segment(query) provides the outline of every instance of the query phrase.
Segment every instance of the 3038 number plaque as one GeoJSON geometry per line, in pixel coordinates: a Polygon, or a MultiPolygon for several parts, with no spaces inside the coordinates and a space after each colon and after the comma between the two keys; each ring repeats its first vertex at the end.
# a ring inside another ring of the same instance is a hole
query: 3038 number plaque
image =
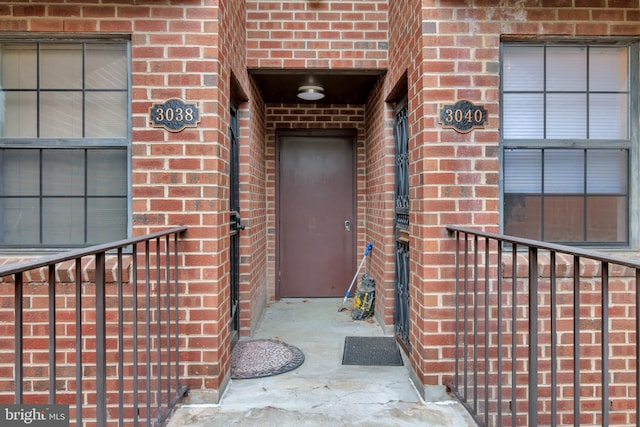
{"type": "Polygon", "coordinates": [[[483,128],[487,120],[487,111],[483,105],[475,105],[471,102],[467,100],[461,100],[452,105],[444,105],[440,111],[439,121],[444,128],[450,128],[462,133],[467,133],[476,128],[483,128]]]}
{"type": "Polygon", "coordinates": [[[149,111],[150,117],[150,121],[154,127],[162,127],[171,132],[178,132],[188,127],[196,127],[200,120],[198,108],[196,104],[188,104],[179,99],[174,98],[168,100],[162,104],[153,104],[149,111]]]}

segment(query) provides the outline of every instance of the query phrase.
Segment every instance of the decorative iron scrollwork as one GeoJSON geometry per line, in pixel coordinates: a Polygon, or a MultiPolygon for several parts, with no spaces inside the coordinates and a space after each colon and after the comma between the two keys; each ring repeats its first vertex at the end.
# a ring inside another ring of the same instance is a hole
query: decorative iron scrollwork
{"type": "Polygon", "coordinates": [[[406,103],[396,114],[394,125],[394,135],[396,150],[395,218],[396,242],[396,253],[395,272],[396,279],[395,288],[394,317],[395,333],[406,350],[410,348],[409,335],[410,320],[409,309],[409,210],[410,206],[409,191],[408,114],[408,106],[406,103]]]}

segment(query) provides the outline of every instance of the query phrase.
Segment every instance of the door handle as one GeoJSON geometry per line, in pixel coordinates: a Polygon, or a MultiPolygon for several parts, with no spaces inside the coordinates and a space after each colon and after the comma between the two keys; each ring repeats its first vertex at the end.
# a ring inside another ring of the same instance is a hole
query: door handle
{"type": "Polygon", "coordinates": [[[351,230],[351,224],[350,220],[345,220],[344,225],[345,231],[350,232],[351,230]]]}
{"type": "Polygon", "coordinates": [[[236,212],[232,212],[231,217],[230,227],[231,231],[241,231],[245,229],[245,225],[241,224],[240,220],[241,220],[240,214],[236,212]]]}

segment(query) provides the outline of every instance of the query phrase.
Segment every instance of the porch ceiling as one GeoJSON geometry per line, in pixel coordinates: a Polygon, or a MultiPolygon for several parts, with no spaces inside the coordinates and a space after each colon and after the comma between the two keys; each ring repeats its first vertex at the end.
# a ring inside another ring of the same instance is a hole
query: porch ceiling
{"type": "Polygon", "coordinates": [[[263,96],[266,103],[303,103],[307,102],[321,104],[364,104],[380,76],[384,74],[385,70],[356,70],[344,71],[322,70],[310,70],[306,69],[292,70],[249,69],[249,74],[253,77],[263,96]],[[297,97],[298,86],[310,84],[321,85],[324,89],[325,97],[318,101],[303,101],[297,97]]]}

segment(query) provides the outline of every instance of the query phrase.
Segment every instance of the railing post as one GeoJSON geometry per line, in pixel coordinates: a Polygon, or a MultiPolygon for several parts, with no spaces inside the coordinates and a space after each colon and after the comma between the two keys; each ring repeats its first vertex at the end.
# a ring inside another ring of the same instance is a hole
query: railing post
{"type": "Polygon", "coordinates": [[[118,415],[120,425],[124,425],[124,324],[123,291],[123,270],[122,266],[123,260],[123,252],[122,248],[118,248],[117,255],[118,262],[117,267],[117,288],[118,310],[118,366],[119,376],[118,399],[118,415]]]}
{"type": "Polygon", "coordinates": [[[180,388],[179,353],[179,283],[178,276],[179,278],[178,259],[178,236],[176,232],[174,235],[174,260],[175,264],[174,266],[175,306],[175,375],[176,383],[175,385],[177,393],[180,388]]]}
{"type": "Polygon", "coordinates": [[[489,380],[490,368],[489,364],[490,330],[489,322],[490,314],[490,297],[489,293],[490,289],[490,242],[488,238],[485,238],[485,260],[484,295],[485,323],[484,327],[485,341],[484,357],[485,361],[484,366],[484,387],[485,385],[484,396],[485,426],[489,426],[489,380]]]}
{"type": "Polygon", "coordinates": [[[608,292],[609,284],[609,262],[601,262],[601,278],[602,306],[601,333],[602,375],[601,387],[602,389],[602,423],[603,427],[609,426],[609,391],[608,387],[609,379],[609,341],[608,337],[609,319],[609,296],[608,292]]]}
{"type": "Polygon", "coordinates": [[[551,310],[550,314],[551,334],[551,427],[555,427],[557,423],[557,362],[557,305],[556,260],[556,251],[550,251],[550,298],[551,310]]]}
{"type": "MultiPolygon", "coordinates": [[[[157,342],[156,355],[156,369],[157,375],[156,394],[156,408],[157,412],[156,417],[159,423],[162,413],[161,405],[162,399],[162,343],[161,318],[162,313],[161,308],[162,286],[161,263],[161,241],[159,237],[155,239],[156,250],[155,253],[156,295],[156,338],[157,342]]],[[[150,372],[148,374],[150,377],[150,372]]]]}
{"type": "Polygon", "coordinates": [[[106,378],[107,374],[106,365],[106,299],[105,293],[106,289],[105,284],[105,252],[100,252],[95,255],[95,279],[96,285],[95,289],[96,295],[96,409],[97,425],[102,426],[106,425],[107,414],[106,409],[106,378]]]}
{"type": "Polygon", "coordinates": [[[636,427],[640,427],[640,269],[636,268],[635,271],[635,283],[636,291],[635,289],[636,296],[635,301],[636,305],[635,309],[636,325],[636,340],[635,344],[636,366],[636,406],[635,411],[636,427]]]}
{"type": "MultiPolygon", "coordinates": [[[[138,379],[139,358],[138,349],[138,245],[134,244],[132,247],[132,278],[131,282],[133,287],[132,292],[133,298],[132,296],[133,339],[133,395],[137,397],[139,392],[138,379]]],[[[135,397],[133,404],[133,423],[136,427],[138,424],[139,412],[139,399],[135,397]]]]}
{"type": "Polygon", "coordinates": [[[165,299],[166,321],[165,325],[166,329],[166,355],[167,359],[166,364],[167,368],[166,379],[167,403],[171,401],[171,390],[172,386],[171,381],[171,318],[171,293],[170,244],[169,236],[165,236],[165,272],[166,292],[165,299]]]}
{"type": "Polygon", "coordinates": [[[533,427],[538,427],[537,417],[538,411],[538,252],[537,248],[529,247],[529,337],[529,397],[529,425],[533,427]]]}
{"type": "Polygon", "coordinates": [[[150,243],[148,239],[145,243],[145,323],[145,365],[147,374],[146,389],[146,415],[147,425],[151,426],[151,382],[148,377],[151,370],[151,319],[150,312],[151,308],[150,285],[151,287],[150,268],[150,243]]]}
{"type": "Polygon", "coordinates": [[[468,272],[469,268],[469,249],[468,236],[465,232],[464,237],[464,310],[463,315],[464,327],[464,334],[463,338],[464,342],[464,352],[463,356],[464,364],[463,378],[464,384],[464,392],[463,394],[465,401],[468,401],[468,348],[469,344],[468,323],[468,296],[469,292],[468,288],[469,284],[469,276],[468,272]]]}
{"type": "Polygon", "coordinates": [[[81,272],[82,268],[82,258],[75,258],[75,301],[76,305],[75,312],[76,344],[76,350],[75,357],[76,367],[75,371],[76,377],[76,426],[82,426],[82,392],[83,388],[82,383],[83,370],[82,353],[83,349],[82,344],[82,276],[81,272]]]}
{"type": "Polygon", "coordinates": [[[517,296],[518,268],[517,245],[512,243],[512,327],[512,352],[511,359],[512,368],[511,372],[512,376],[511,393],[511,403],[512,427],[516,427],[517,415],[517,394],[516,390],[517,382],[517,296]]]}
{"type": "Polygon", "coordinates": [[[573,359],[574,367],[574,427],[580,427],[580,260],[579,256],[574,255],[573,260],[573,277],[574,299],[573,303],[574,313],[574,323],[573,327],[574,339],[573,359]]]}
{"type": "Polygon", "coordinates": [[[49,321],[48,325],[49,329],[49,353],[48,357],[49,367],[49,404],[56,404],[56,328],[55,324],[56,302],[56,296],[55,287],[56,283],[55,276],[55,264],[50,264],[48,267],[48,285],[49,321]]]}
{"type": "Polygon", "coordinates": [[[15,377],[15,381],[14,404],[22,404],[23,400],[23,391],[24,371],[23,340],[23,273],[19,272],[14,275],[14,294],[15,342],[15,359],[14,363],[15,377]]]}
{"type": "Polygon", "coordinates": [[[459,364],[460,357],[459,353],[460,317],[460,297],[459,299],[460,291],[460,231],[455,231],[456,244],[455,253],[455,326],[455,368],[454,379],[456,391],[457,391],[460,385],[459,374],[459,364]]]}
{"type": "Polygon", "coordinates": [[[502,427],[502,363],[503,342],[502,338],[503,318],[503,304],[502,299],[503,295],[502,291],[503,281],[502,263],[503,259],[503,251],[502,242],[498,241],[498,257],[497,264],[498,268],[497,297],[498,302],[497,306],[497,344],[498,348],[497,361],[497,396],[498,400],[497,411],[497,426],[502,427]]]}
{"type": "Polygon", "coordinates": [[[474,409],[477,414],[478,408],[478,304],[479,268],[479,259],[478,236],[474,234],[474,270],[473,274],[474,278],[473,307],[473,355],[474,353],[473,362],[473,382],[474,404],[474,409]]]}

